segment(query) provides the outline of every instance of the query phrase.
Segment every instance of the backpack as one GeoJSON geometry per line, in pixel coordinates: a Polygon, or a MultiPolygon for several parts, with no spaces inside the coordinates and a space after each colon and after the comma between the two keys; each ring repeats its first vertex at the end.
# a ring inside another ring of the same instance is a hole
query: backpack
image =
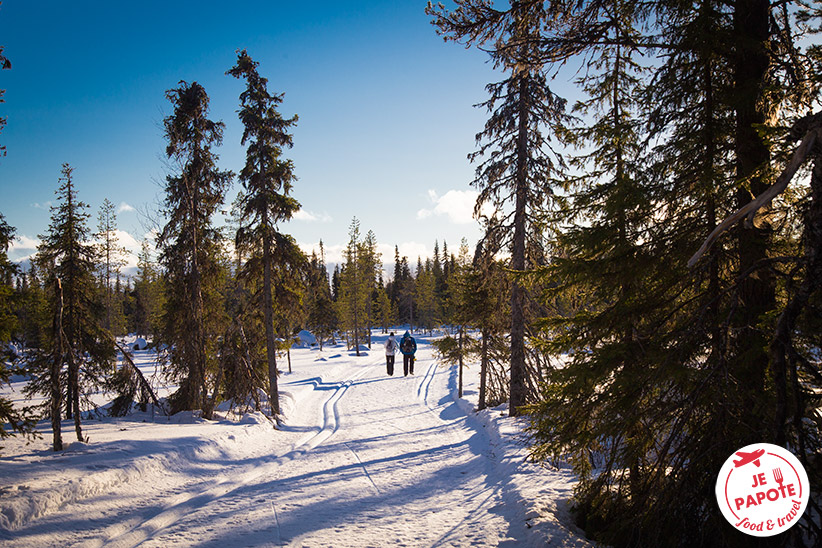
{"type": "Polygon", "coordinates": [[[403,353],[410,353],[414,351],[414,341],[409,337],[407,337],[402,340],[401,349],[403,353]]]}
{"type": "Polygon", "coordinates": [[[396,340],[390,338],[387,342],[386,347],[386,351],[389,352],[393,353],[395,350],[397,346],[396,340]]]}

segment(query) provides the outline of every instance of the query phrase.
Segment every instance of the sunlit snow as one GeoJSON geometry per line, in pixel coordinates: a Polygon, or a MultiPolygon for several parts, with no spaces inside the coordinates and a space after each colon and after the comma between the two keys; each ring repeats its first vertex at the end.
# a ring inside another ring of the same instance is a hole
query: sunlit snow
{"type": "MultiPolygon", "coordinates": [[[[4,441],[0,460],[0,539],[4,548],[58,546],[109,547],[230,546],[358,547],[523,546],[590,546],[572,523],[567,509],[575,479],[569,469],[544,469],[526,462],[520,424],[508,417],[505,407],[476,413],[478,366],[467,369],[464,399],[456,398],[456,369],[436,362],[426,338],[418,336],[419,349],[415,376],[386,376],[382,343],[386,337],[375,331],[372,349],[357,357],[342,345],[291,349],[292,371],[279,377],[285,421],[277,431],[259,412],[237,416],[220,413],[220,419],[209,423],[188,412],[168,418],[159,413],[138,413],[125,418],[93,418],[83,421],[89,444],[76,443],[71,422],[62,423],[66,451],[50,452],[51,434],[45,421],[41,423],[42,438],[29,444],[18,438],[4,441]]],[[[160,387],[152,351],[135,351],[135,360],[147,377],[160,387]]],[[[21,403],[22,378],[2,391],[21,403]]],[[[279,369],[286,369],[284,356],[279,369]]]]}

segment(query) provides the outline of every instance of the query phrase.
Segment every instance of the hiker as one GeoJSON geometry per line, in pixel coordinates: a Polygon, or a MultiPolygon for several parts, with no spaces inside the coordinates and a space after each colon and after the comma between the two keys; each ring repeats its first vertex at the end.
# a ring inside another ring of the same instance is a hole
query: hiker
{"type": "Polygon", "coordinates": [[[387,367],[387,373],[389,376],[393,376],[395,358],[395,354],[398,348],[398,344],[396,340],[393,332],[391,332],[385,344],[386,363],[387,367]]]}
{"type": "Polygon", "coordinates": [[[403,355],[403,359],[404,375],[414,374],[414,355],[417,349],[416,340],[410,335],[409,331],[406,331],[400,343],[400,350],[403,355]]]}

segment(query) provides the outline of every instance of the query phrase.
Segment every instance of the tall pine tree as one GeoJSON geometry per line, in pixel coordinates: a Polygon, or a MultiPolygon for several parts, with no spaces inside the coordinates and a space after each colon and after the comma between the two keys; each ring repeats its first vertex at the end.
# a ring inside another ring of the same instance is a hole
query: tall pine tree
{"type": "MultiPolygon", "coordinates": [[[[478,215],[485,203],[495,207],[494,217],[485,221],[488,240],[501,242],[511,253],[510,268],[519,274],[534,267],[528,256],[529,243],[541,240],[535,227],[543,209],[553,193],[554,181],[563,162],[550,148],[550,135],[558,131],[564,119],[565,102],[549,89],[537,43],[539,34],[549,17],[543,2],[512,2],[510,10],[503,12],[493,9],[489,3],[469,0],[459,0],[450,12],[429,3],[426,11],[434,18],[433,23],[445,38],[481,47],[489,47],[496,67],[505,71],[507,78],[501,82],[487,85],[491,98],[483,104],[491,114],[483,131],[477,135],[479,150],[469,156],[474,161],[479,161],[474,184],[480,191],[475,210],[478,215]]],[[[515,417],[529,400],[525,340],[527,325],[526,290],[520,277],[515,277],[511,290],[510,414],[515,417]]]]}
{"type": "Polygon", "coordinates": [[[101,326],[104,312],[94,280],[97,255],[95,247],[88,243],[89,235],[87,205],[78,199],[73,179],[73,167],[64,163],[57,193],[59,205],[52,207],[52,215],[48,233],[42,236],[36,260],[45,273],[50,314],[55,319],[49,337],[50,348],[45,348],[35,361],[39,374],[29,387],[29,392],[37,392],[47,395],[54,431],[54,450],[60,450],[62,445],[59,430],[59,415],[62,402],[66,403],[66,416],[74,419],[76,438],[84,442],[81,426],[81,398],[86,392],[103,386],[106,371],[110,370],[115,358],[115,349],[112,335],[101,326]],[[64,384],[62,376],[62,366],[68,366],[64,384]]]}
{"type": "Polygon", "coordinates": [[[219,276],[220,232],[212,225],[212,218],[221,204],[233,174],[217,167],[217,156],[212,147],[221,145],[223,124],[208,119],[209,98],[201,84],[181,81],[177,88],[167,91],[166,96],[174,108],[174,113],[164,119],[165,137],[169,141],[165,152],[174,165],[176,173],[167,176],[164,209],[167,222],[158,238],[160,261],[164,268],[166,297],[161,338],[168,351],[168,365],[171,376],[180,381],[180,387],[172,398],[172,411],[202,409],[205,418],[210,418],[211,412],[207,391],[209,384],[208,375],[216,370],[216,344],[220,333],[221,307],[216,285],[219,276]]]}
{"type": "Polygon", "coordinates": [[[367,312],[371,285],[368,280],[368,273],[362,268],[366,262],[362,256],[364,249],[363,243],[361,240],[359,219],[353,218],[349,230],[349,241],[343,253],[345,262],[340,273],[340,286],[338,302],[338,310],[341,326],[348,334],[348,346],[354,348],[356,355],[360,355],[360,345],[367,320],[367,312]]]}
{"type": "Polygon", "coordinates": [[[244,79],[247,87],[240,95],[241,108],[238,114],[244,126],[242,145],[248,144],[246,163],[239,176],[245,191],[239,199],[241,227],[237,234],[237,247],[249,250],[251,258],[243,268],[248,272],[262,273],[262,298],[269,382],[269,394],[272,415],[276,417],[280,414],[276,356],[274,291],[280,296],[280,316],[284,317],[287,312],[283,297],[295,294],[285,286],[293,277],[284,277],[285,272],[301,268],[303,256],[293,239],[279,232],[278,223],[289,220],[301,205],[289,195],[295,178],[292,161],[281,158],[283,146],[292,146],[292,137],[287,130],[297,122],[297,116],[285,120],[277,110],[283,96],[269,93],[266,80],[257,73],[257,64],[244,50],[238,53],[237,63],[227,74],[244,79]],[[279,275],[279,283],[276,289],[273,277],[275,267],[279,275]]]}

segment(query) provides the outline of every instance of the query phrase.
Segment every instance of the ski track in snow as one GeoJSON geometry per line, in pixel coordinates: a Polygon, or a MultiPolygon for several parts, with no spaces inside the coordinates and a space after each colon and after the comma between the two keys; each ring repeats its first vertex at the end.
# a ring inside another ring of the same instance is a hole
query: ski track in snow
{"type": "MultiPolygon", "coordinates": [[[[456,396],[456,368],[438,365],[425,338],[420,338],[414,375],[386,376],[381,337],[375,334],[373,348],[359,357],[336,348],[324,351],[292,350],[293,373],[279,378],[286,419],[277,431],[263,420],[209,422],[191,418],[190,424],[169,424],[159,417],[152,424],[119,418],[84,425],[93,443],[71,445],[68,450],[54,455],[47,450],[50,432],[29,447],[16,440],[6,446],[0,460],[0,543],[7,548],[27,548],[53,545],[116,548],[189,546],[400,547],[590,546],[570,524],[565,500],[572,494],[573,478],[568,470],[542,471],[524,461],[525,451],[515,439],[519,426],[497,409],[475,414],[469,401],[456,396]]],[[[466,395],[473,386],[470,375],[466,377],[466,395]]]]}

